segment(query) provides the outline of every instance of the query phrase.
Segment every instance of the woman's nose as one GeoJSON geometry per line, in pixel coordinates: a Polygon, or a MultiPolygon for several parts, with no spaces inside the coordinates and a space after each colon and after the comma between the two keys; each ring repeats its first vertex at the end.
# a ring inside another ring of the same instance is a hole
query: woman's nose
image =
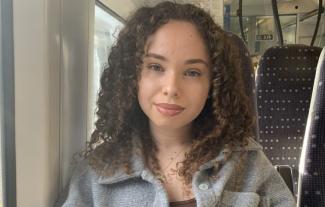
{"type": "Polygon", "coordinates": [[[177,75],[178,74],[173,73],[169,73],[171,74],[166,75],[165,80],[163,82],[163,94],[166,96],[174,97],[178,97],[180,92],[179,89],[179,81],[177,75]]]}

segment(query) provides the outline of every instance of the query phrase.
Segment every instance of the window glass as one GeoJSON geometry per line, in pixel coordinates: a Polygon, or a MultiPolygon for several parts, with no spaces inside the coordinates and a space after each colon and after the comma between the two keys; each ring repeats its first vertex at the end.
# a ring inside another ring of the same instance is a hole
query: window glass
{"type": "MultiPolygon", "coordinates": [[[[265,1],[255,2],[254,3],[250,2],[243,1],[242,14],[242,20],[244,37],[246,41],[247,48],[248,48],[252,57],[253,65],[256,70],[259,60],[260,56],[269,48],[273,46],[279,45],[277,31],[272,13],[271,4],[266,3],[265,1]]],[[[239,6],[238,1],[230,1],[224,0],[224,29],[228,31],[232,32],[241,37],[241,33],[239,19],[239,6]]],[[[282,29],[283,40],[284,44],[294,44],[298,43],[297,38],[297,25],[296,27],[297,19],[297,14],[282,14],[279,16],[282,29]]]]}
{"type": "Polygon", "coordinates": [[[95,8],[95,23],[94,46],[94,70],[98,73],[100,73],[107,64],[107,57],[109,53],[110,49],[112,45],[116,40],[118,33],[123,25],[121,21],[120,21],[108,12],[96,5],[95,8]]]}
{"type": "Polygon", "coordinates": [[[282,28],[283,38],[284,44],[295,44],[297,43],[296,36],[297,29],[296,26],[297,20],[297,16],[295,15],[282,15],[284,16],[280,16],[281,28],[282,28]]]}
{"type": "MultiPolygon", "coordinates": [[[[275,25],[273,15],[271,3],[270,1],[243,1],[242,6],[243,28],[245,36],[250,53],[254,56],[263,54],[266,49],[270,47],[278,44],[278,39],[275,25]]],[[[310,45],[317,21],[317,11],[318,7],[315,7],[313,12],[307,12],[302,13],[300,12],[296,14],[291,11],[286,12],[285,9],[279,12],[280,16],[279,16],[281,25],[284,44],[303,44],[310,45]],[[297,25],[297,21],[299,21],[298,26],[297,25]]],[[[239,1],[234,1],[224,0],[224,29],[232,32],[240,36],[241,34],[239,20],[239,1]]],[[[325,37],[324,39],[325,29],[324,18],[325,14],[323,13],[318,30],[318,33],[315,40],[314,46],[324,47],[325,43],[325,37]]]]}
{"type": "MultiPolygon", "coordinates": [[[[268,48],[275,45],[278,45],[278,40],[274,20],[272,16],[243,16],[243,27],[246,41],[251,54],[256,55],[260,55],[268,48]]],[[[281,22],[284,44],[296,44],[296,15],[287,15],[285,16],[280,16],[280,22],[281,22]]],[[[239,25],[239,16],[231,16],[230,19],[229,29],[227,29],[241,37],[241,33],[239,25]]]]}
{"type": "MultiPolygon", "coordinates": [[[[300,26],[299,31],[300,35],[299,36],[299,43],[301,44],[305,44],[309,45],[311,43],[312,37],[313,34],[316,26],[317,18],[317,14],[316,14],[312,16],[303,17],[302,15],[301,20],[299,26],[300,26]]],[[[324,25],[325,17],[325,11],[321,16],[318,31],[314,44],[314,46],[323,47],[325,46],[325,23],[324,25]]]]}
{"type": "Polygon", "coordinates": [[[106,8],[101,7],[103,6],[95,5],[95,19],[94,42],[94,61],[91,85],[90,100],[89,105],[90,103],[90,114],[91,112],[90,121],[91,127],[89,131],[92,132],[94,123],[96,119],[95,113],[96,107],[96,103],[98,91],[100,87],[100,76],[103,70],[107,65],[107,58],[110,51],[111,47],[114,43],[120,30],[123,26],[123,24],[119,17],[115,15],[106,8]]]}

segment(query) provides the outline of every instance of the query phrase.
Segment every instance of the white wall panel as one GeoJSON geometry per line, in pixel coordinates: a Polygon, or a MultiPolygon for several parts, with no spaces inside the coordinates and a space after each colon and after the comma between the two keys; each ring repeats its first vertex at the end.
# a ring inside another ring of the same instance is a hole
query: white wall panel
{"type": "Polygon", "coordinates": [[[93,33],[93,29],[94,1],[90,0],[72,0],[66,1],[62,0],[62,20],[61,27],[62,43],[61,47],[62,61],[61,88],[61,114],[60,129],[61,133],[60,138],[60,147],[61,151],[60,155],[61,169],[61,174],[60,183],[62,188],[67,183],[71,173],[72,167],[72,159],[76,152],[80,151],[84,146],[87,136],[87,116],[88,84],[88,66],[90,66],[89,60],[92,60],[92,52],[93,48],[89,48],[94,37],[89,35],[93,33]]]}
{"type": "Polygon", "coordinates": [[[87,135],[87,90],[89,55],[90,36],[93,18],[94,0],[62,0],[58,1],[46,0],[13,0],[14,16],[15,84],[16,129],[17,183],[17,207],[37,207],[52,206],[56,199],[59,191],[68,181],[71,171],[71,165],[72,156],[82,148],[87,135]]]}
{"type": "Polygon", "coordinates": [[[59,99],[58,95],[59,85],[58,79],[59,69],[57,60],[59,52],[58,43],[50,44],[51,33],[59,30],[58,26],[59,12],[60,5],[58,1],[34,0],[27,1],[23,0],[13,0],[14,32],[15,82],[15,104],[16,114],[15,118],[16,132],[16,162],[17,184],[17,207],[28,207],[49,206],[53,205],[55,193],[58,189],[59,143],[59,99]]]}

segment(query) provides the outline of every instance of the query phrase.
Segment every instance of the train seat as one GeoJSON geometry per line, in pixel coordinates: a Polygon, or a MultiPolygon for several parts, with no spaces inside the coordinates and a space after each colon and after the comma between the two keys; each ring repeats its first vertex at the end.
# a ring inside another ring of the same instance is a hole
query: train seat
{"type": "Polygon", "coordinates": [[[325,206],[325,134],[325,48],[323,48],[318,64],[313,89],[305,135],[299,169],[299,178],[298,201],[298,206],[325,206]]]}
{"type": "Polygon", "coordinates": [[[259,134],[259,141],[263,148],[265,153],[274,165],[287,165],[292,168],[293,180],[294,185],[293,189],[295,196],[297,193],[298,171],[299,160],[307,118],[317,62],[322,48],[300,45],[286,45],[284,46],[275,46],[267,49],[260,59],[256,82],[257,99],[259,134]]]}

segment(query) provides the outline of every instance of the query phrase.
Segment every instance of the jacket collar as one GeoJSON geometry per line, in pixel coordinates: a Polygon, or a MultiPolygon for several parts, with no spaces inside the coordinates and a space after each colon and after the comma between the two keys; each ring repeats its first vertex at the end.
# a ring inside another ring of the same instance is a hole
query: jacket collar
{"type": "MultiPolygon", "coordinates": [[[[261,145],[256,141],[252,138],[251,137],[247,139],[247,145],[245,146],[238,146],[233,149],[232,152],[252,151],[262,150],[263,149],[261,145]]],[[[221,150],[217,157],[207,162],[199,167],[199,170],[202,171],[212,168],[218,162],[223,162],[223,161],[225,158],[225,154],[230,152],[230,150],[225,148],[221,150]]]]}
{"type": "MultiPolygon", "coordinates": [[[[130,175],[126,173],[121,169],[120,169],[113,174],[115,175],[109,176],[99,176],[98,180],[96,181],[100,184],[112,184],[124,181],[128,179],[144,176],[142,175],[147,174],[151,174],[149,169],[145,168],[143,157],[140,153],[135,151],[135,148],[133,148],[132,156],[131,160],[132,166],[132,172],[130,175]]],[[[248,151],[253,151],[262,150],[262,146],[258,143],[252,138],[248,138],[248,144],[245,146],[239,146],[234,149],[233,148],[233,152],[248,151]]],[[[222,162],[225,158],[225,153],[229,152],[229,150],[225,149],[223,149],[216,158],[213,159],[207,162],[199,167],[199,171],[203,171],[213,167],[214,166],[216,162],[222,162]]]]}
{"type": "MultiPolygon", "coordinates": [[[[122,169],[118,169],[112,176],[108,176],[100,175],[97,181],[98,181],[99,184],[112,184],[133,178],[140,177],[142,173],[146,170],[143,158],[143,156],[140,151],[141,151],[142,145],[140,139],[140,138],[135,135],[134,135],[132,139],[133,145],[131,156],[131,167],[132,173],[130,174],[125,173],[122,169]]],[[[108,167],[110,166],[105,166],[108,167]]]]}

